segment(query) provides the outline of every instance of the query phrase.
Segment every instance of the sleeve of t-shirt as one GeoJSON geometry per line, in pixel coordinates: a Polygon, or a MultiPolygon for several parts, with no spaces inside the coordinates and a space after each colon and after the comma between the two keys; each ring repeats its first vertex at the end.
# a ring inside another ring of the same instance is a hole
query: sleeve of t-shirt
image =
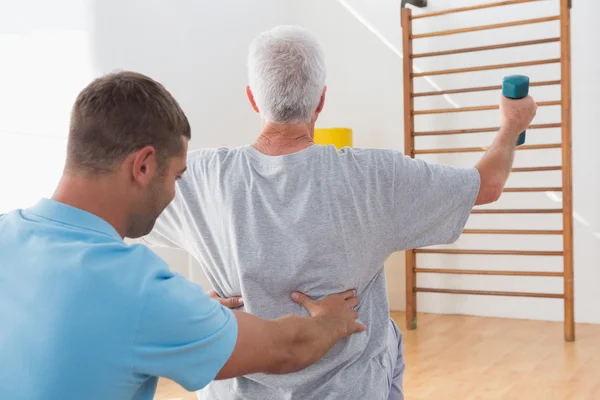
{"type": "Polygon", "coordinates": [[[183,211],[185,206],[185,202],[179,182],[176,187],[176,194],[174,199],[165,209],[157,219],[152,231],[147,235],[142,238],[143,242],[152,246],[172,248],[186,249],[186,242],[184,238],[182,226],[182,219],[185,215],[183,211]]]}
{"type": "Polygon", "coordinates": [[[181,178],[176,183],[176,192],[174,198],[157,219],[151,233],[144,237],[143,242],[152,246],[173,248],[177,248],[189,251],[193,246],[193,241],[198,239],[197,234],[196,224],[203,224],[201,212],[203,202],[202,197],[211,190],[204,178],[204,167],[206,163],[215,153],[214,149],[199,149],[188,153],[187,164],[188,168],[181,178]]]}
{"type": "Polygon", "coordinates": [[[144,376],[156,376],[169,378],[190,391],[201,389],[214,379],[231,355],[237,341],[237,322],[232,312],[209,297],[200,286],[188,281],[182,277],[165,270],[146,284],[145,305],[138,326],[134,348],[134,364],[135,372],[144,376]]]}
{"type": "Polygon", "coordinates": [[[480,188],[480,178],[479,171],[475,168],[463,168],[424,162],[426,161],[411,158],[398,152],[393,152],[393,195],[395,244],[395,250],[402,250],[440,244],[452,243],[458,239],[470,215],[480,188]]]}
{"type": "Polygon", "coordinates": [[[198,233],[198,225],[205,226],[203,208],[207,194],[212,190],[211,184],[205,178],[205,166],[216,153],[216,149],[198,149],[188,153],[187,163],[188,168],[181,178],[176,183],[176,193],[174,198],[157,219],[151,233],[142,238],[143,242],[152,246],[174,248],[190,251],[195,246],[193,242],[199,240],[198,233]]]}

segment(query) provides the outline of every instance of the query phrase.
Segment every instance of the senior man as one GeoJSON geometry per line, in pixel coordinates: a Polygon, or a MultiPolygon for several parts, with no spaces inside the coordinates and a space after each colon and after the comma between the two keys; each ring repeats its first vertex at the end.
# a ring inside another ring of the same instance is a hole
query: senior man
{"type": "Polygon", "coordinates": [[[242,297],[244,310],[264,318],[274,318],[289,313],[303,313],[299,306],[286,300],[290,291],[297,288],[317,299],[351,286],[358,289],[360,319],[369,326],[365,334],[355,335],[338,343],[323,359],[301,372],[286,376],[254,374],[232,380],[212,383],[197,395],[201,399],[403,399],[402,378],[404,367],[401,333],[390,318],[384,272],[384,262],[391,253],[405,249],[452,242],[458,238],[470,214],[473,205],[493,202],[500,196],[512,165],[517,137],[530,123],[537,110],[532,98],[501,101],[502,127],[492,145],[474,168],[461,168],[432,164],[410,158],[397,151],[325,147],[313,143],[314,124],[325,103],[325,65],[321,48],[313,36],[301,28],[284,26],[264,32],[252,43],[249,54],[249,83],[247,94],[253,109],[261,115],[263,130],[253,145],[232,149],[205,149],[192,151],[188,158],[189,169],[178,183],[176,198],[159,218],[153,231],[146,239],[152,244],[184,248],[199,260],[218,295],[223,298],[242,297]]]}

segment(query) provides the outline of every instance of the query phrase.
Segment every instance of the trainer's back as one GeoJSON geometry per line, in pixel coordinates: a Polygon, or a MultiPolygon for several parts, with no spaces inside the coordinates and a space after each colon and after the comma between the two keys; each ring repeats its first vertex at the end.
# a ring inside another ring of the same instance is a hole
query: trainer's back
{"type": "Polygon", "coordinates": [[[137,321],[141,310],[140,287],[144,283],[137,280],[136,265],[124,269],[129,253],[146,251],[141,248],[129,248],[121,241],[107,234],[68,225],[47,219],[35,213],[35,210],[17,210],[0,217],[0,339],[0,399],[110,399],[133,398],[146,378],[132,379],[130,358],[137,321]]]}
{"type": "Polygon", "coordinates": [[[0,392],[0,399],[21,400],[55,399],[66,400],[153,400],[158,377],[166,376],[191,390],[200,389],[213,380],[232,353],[237,337],[237,323],[232,313],[210,298],[200,287],[169,271],[167,264],[144,245],[127,246],[111,225],[94,215],[52,200],[43,199],[33,207],[0,216],[0,392]]]}

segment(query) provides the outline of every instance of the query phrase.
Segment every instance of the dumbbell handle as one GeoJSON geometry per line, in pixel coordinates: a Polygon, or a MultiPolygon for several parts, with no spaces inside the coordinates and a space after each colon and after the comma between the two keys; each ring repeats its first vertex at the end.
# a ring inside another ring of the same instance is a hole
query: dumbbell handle
{"type": "MultiPolygon", "coordinates": [[[[520,99],[528,96],[529,86],[529,77],[522,75],[512,75],[504,78],[502,84],[502,93],[505,97],[513,99],[520,99]]],[[[517,146],[521,145],[525,143],[526,135],[526,131],[523,131],[519,136],[517,142],[517,146]]]]}

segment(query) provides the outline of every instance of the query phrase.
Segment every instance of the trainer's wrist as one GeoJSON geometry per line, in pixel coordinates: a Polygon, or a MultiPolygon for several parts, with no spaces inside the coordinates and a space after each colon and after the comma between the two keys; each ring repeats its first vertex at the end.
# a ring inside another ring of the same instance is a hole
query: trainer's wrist
{"type": "Polygon", "coordinates": [[[322,314],[312,318],[317,325],[322,329],[324,333],[331,335],[336,341],[346,336],[346,322],[341,318],[336,316],[328,315],[322,315],[322,314]]]}

